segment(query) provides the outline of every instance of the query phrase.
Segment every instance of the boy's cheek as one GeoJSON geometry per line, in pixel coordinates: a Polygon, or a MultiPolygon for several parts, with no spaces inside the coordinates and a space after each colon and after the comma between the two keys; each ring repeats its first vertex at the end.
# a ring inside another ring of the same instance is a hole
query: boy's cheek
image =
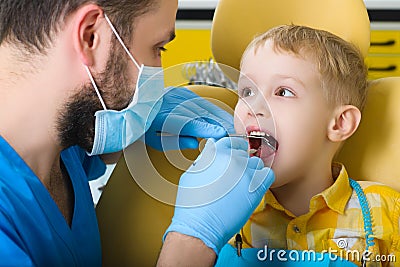
{"type": "Polygon", "coordinates": [[[246,130],[245,122],[240,115],[240,112],[238,112],[238,109],[235,109],[234,116],[234,128],[236,133],[244,133],[246,132],[245,128],[246,130]]]}
{"type": "Polygon", "coordinates": [[[241,126],[241,121],[237,119],[236,118],[235,116],[234,121],[234,128],[236,133],[240,133],[241,132],[240,130],[244,127],[239,127],[240,124],[241,126]]]}

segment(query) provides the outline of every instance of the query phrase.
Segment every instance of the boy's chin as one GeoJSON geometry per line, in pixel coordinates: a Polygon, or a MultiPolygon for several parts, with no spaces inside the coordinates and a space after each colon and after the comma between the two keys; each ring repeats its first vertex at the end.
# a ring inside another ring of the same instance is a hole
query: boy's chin
{"type": "Polygon", "coordinates": [[[286,185],[286,183],[281,182],[283,181],[278,181],[280,180],[276,177],[275,176],[275,180],[271,185],[269,189],[273,191],[275,189],[277,189],[286,185]]]}
{"type": "Polygon", "coordinates": [[[273,163],[274,161],[274,157],[275,155],[273,154],[268,156],[263,157],[265,156],[260,156],[260,158],[263,162],[264,163],[264,167],[267,167],[272,168],[273,163]]]}

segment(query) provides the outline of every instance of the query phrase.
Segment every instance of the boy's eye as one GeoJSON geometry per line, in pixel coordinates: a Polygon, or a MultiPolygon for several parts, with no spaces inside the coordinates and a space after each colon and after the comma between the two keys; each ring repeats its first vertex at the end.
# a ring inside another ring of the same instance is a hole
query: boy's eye
{"type": "Polygon", "coordinates": [[[250,88],[248,87],[246,87],[240,90],[239,91],[239,96],[245,98],[243,97],[247,97],[254,96],[255,95],[254,91],[250,88]]]}
{"type": "Polygon", "coordinates": [[[288,97],[293,97],[296,95],[293,92],[286,88],[282,87],[278,89],[276,93],[277,96],[288,97]]]}

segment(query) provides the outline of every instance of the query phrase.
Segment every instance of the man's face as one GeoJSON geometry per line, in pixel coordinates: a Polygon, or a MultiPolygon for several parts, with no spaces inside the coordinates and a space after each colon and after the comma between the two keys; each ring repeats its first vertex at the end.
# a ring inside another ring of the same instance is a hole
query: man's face
{"type": "MultiPolygon", "coordinates": [[[[177,7],[177,0],[160,0],[160,6],[156,9],[151,11],[136,18],[134,26],[134,32],[130,43],[125,43],[133,56],[139,65],[143,64],[149,66],[161,66],[161,54],[163,47],[175,37],[175,22],[177,7]]],[[[78,145],[90,152],[93,144],[94,136],[95,112],[103,109],[100,101],[92,85],[88,83],[77,90],[77,93],[71,97],[64,110],[60,112],[58,127],[59,137],[61,146],[65,148],[74,145],[78,145]]],[[[108,60],[104,72],[93,75],[101,95],[108,109],[119,110],[125,108],[133,97],[138,76],[138,69],[129,57],[115,36],[112,36],[112,43],[108,60]]],[[[121,39],[127,39],[122,36],[121,39]]]]}
{"type": "MultiPolygon", "coordinates": [[[[285,52],[278,52],[274,50],[270,40],[264,45],[258,48],[256,53],[252,50],[245,55],[242,65],[238,88],[240,98],[236,107],[234,116],[235,130],[239,133],[245,133],[250,129],[257,128],[272,135],[278,140],[279,144],[272,167],[276,175],[276,180],[272,187],[278,187],[303,176],[312,166],[323,153],[323,149],[327,139],[327,130],[332,110],[327,103],[321,87],[320,75],[314,63],[307,59],[285,52]],[[273,113],[274,124],[272,118],[273,113]]],[[[270,164],[269,158],[262,158],[266,164],[270,164]]]]}

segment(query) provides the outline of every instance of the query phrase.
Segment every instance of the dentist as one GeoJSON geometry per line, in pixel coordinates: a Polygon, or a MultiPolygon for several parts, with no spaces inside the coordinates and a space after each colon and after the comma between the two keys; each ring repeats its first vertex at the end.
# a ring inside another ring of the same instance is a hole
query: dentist
{"type": "MultiPolygon", "coordinates": [[[[267,169],[243,154],[247,142],[223,137],[232,130],[232,120],[229,115],[184,88],[164,90],[160,57],[165,45],[175,37],[174,28],[178,0],[17,0],[5,0],[0,3],[0,266],[101,266],[100,238],[88,181],[103,175],[106,163],[118,160],[119,152],[146,133],[146,143],[158,149],[164,149],[157,133],[162,130],[162,122],[167,119],[171,121],[170,133],[183,135],[179,140],[179,149],[197,147],[197,137],[221,139],[209,143],[198,160],[199,165],[209,157],[223,155],[224,162],[228,161],[244,163],[244,169],[236,175],[237,184],[230,191],[211,203],[193,208],[177,207],[158,264],[168,266],[191,265],[191,263],[212,263],[221,247],[244,223],[261,198],[273,178],[271,174],[255,190],[250,189],[252,179],[266,176],[267,169]],[[244,214],[233,221],[230,217],[230,211],[224,207],[233,201],[238,202],[244,214]],[[192,103],[190,112],[180,113],[175,107],[192,103]],[[175,252],[183,245],[196,251],[185,250],[185,258],[175,252]],[[193,253],[206,256],[199,259],[192,258],[193,253]],[[199,116],[194,117],[189,114],[208,114],[207,118],[199,116]],[[127,124],[132,131],[125,131],[127,124]]],[[[219,161],[210,165],[215,167],[196,178],[190,173],[184,174],[179,184],[184,187],[196,180],[199,184],[225,176],[218,172],[219,161]]],[[[188,201],[188,195],[177,192],[181,203],[188,201]]],[[[167,149],[177,149],[175,145],[168,145],[167,149]]]]}

